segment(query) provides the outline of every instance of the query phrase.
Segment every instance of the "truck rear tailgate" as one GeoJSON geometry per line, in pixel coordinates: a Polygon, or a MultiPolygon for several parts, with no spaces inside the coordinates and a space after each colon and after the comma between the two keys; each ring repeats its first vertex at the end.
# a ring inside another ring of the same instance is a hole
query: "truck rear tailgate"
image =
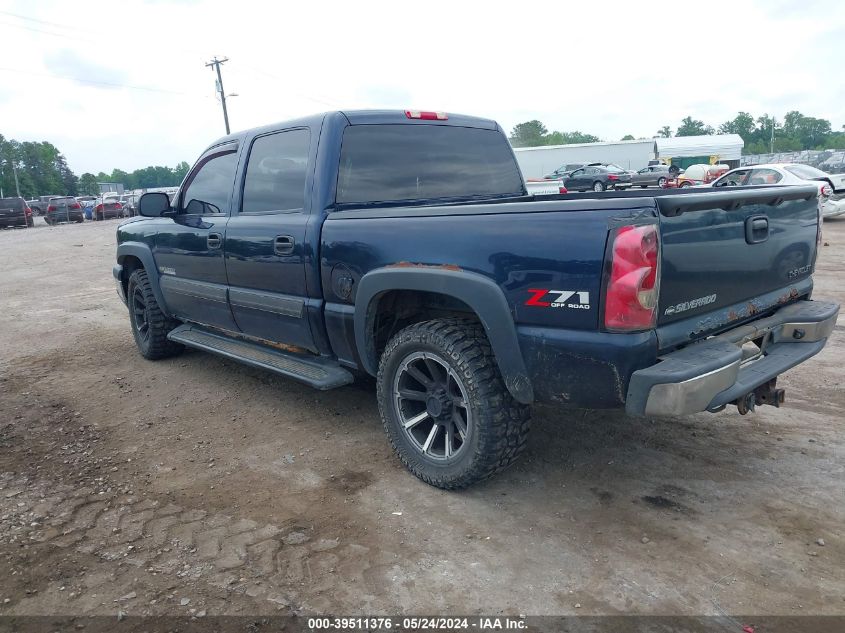
{"type": "Polygon", "coordinates": [[[819,215],[818,191],[816,186],[740,188],[706,191],[658,197],[662,252],[658,328],[674,334],[661,342],[661,348],[697,339],[738,324],[777,304],[804,296],[809,292],[816,255],[819,215]],[[685,320],[693,325],[685,329],[665,327],[685,320]]]}

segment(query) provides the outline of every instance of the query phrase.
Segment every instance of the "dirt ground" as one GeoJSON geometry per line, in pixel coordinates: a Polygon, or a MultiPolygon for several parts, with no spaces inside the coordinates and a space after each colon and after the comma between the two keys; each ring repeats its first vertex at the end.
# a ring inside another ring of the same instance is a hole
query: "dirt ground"
{"type": "MultiPolygon", "coordinates": [[[[112,280],[116,221],[0,232],[0,572],[0,614],[186,615],[323,613],[362,614],[845,614],[845,461],[844,318],[823,353],[782,378],[788,404],[741,417],[734,410],[679,419],[637,420],[609,412],[536,409],[528,450],[516,467],[465,492],[449,493],[426,486],[405,471],[394,457],[380,427],[371,380],[325,393],[197,351],[154,364],[139,357],[112,280]]],[[[845,220],[826,223],[814,294],[845,303],[845,220]]]]}

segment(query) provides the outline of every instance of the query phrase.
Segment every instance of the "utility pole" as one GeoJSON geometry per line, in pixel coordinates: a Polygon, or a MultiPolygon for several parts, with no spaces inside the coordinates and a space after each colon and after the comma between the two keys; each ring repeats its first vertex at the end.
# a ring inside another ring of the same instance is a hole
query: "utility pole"
{"type": "Polygon", "coordinates": [[[213,66],[217,74],[217,87],[221,100],[227,136],[230,132],[230,130],[226,102],[226,96],[224,91],[220,67],[224,63],[229,60],[227,58],[219,59],[215,56],[211,62],[204,65],[208,68],[213,66]]]}
{"type": "Polygon", "coordinates": [[[16,192],[17,197],[21,197],[19,185],[18,176],[15,163],[14,164],[14,161],[11,162],[13,171],[15,184],[16,192]]]}
{"type": "Polygon", "coordinates": [[[771,121],[771,128],[770,149],[770,153],[774,153],[773,148],[774,141],[775,131],[776,120],[774,116],[772,116],[771,121]]]}

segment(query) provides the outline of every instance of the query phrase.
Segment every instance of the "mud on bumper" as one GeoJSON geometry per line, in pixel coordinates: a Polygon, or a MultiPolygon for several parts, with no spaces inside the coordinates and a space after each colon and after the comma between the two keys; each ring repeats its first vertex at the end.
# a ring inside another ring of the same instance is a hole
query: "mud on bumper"
{"type": "Polygon", "coordinates": [[[716,410],[741,398],[821,351],[834,328],[839,310],[839,304],[806,300],[782,308],[772,315],[660,357],[658,364],[633,372],[627,392],[626,412],[631,415],[684,415],[703,411],[716,410]]]}

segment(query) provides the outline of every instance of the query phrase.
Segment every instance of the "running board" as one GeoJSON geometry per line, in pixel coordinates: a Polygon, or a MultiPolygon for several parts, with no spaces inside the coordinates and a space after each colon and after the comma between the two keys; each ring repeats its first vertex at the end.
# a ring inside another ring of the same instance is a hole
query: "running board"
{"type": "Polygon", "coordinates": [[[183,325],[176,328],[168,334],[168,339],[190,347],[209,352],[252,366],[263,369],[300,381],[320,390],[326,390],[343,386],[352,383],[354,379],[353,375],[333,361],[317,357],[308,357],[278,350],[273,348],[211,332],[195,325],[183,325]]]}

